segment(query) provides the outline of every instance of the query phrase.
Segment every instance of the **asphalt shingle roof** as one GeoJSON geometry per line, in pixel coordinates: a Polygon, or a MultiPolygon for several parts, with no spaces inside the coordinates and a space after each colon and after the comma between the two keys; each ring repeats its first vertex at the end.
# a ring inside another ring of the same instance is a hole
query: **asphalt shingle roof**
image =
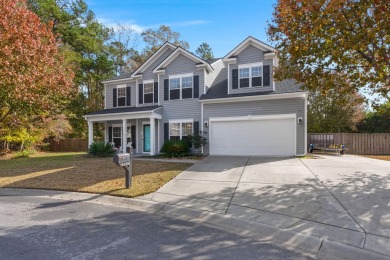
{"type": "Polygon", "coordinates": [[[107,79],[103,80],[105,81],[108,81],[121,79],[130,78],[132,74],[132,72],[126,72],[128,73],[123,73],[120,75],[107,79]]]}
{"type": "Polygon", "coordinates": [[[300,89],[301,84],[298,84],[295,80],[289,79],[287,80],[279,81],[275,82],[275,91],[262,91],[256,92],[242,93],[228,94],[228,84],[227,80],[222,81],[210,87],[206,94],[203,94],[200,98],[200,100],[214,99],[227,98],[235,97],[252,96],[262,95],[275,94],[289,93],[296,92],[301,92],[305,90],[300,89]]]}
{"type": "Polygon", "coordinates": [[[155,109],[160,108],[160,106],[156,105],[154,106],[136,107],[126,107],[114,108],[106,109],[98,111],[91,112],[87,114],[86,115],[86,116],[93,115],[113,114],[119,113],[123,113],[142,112],[151,111],[155,109]]]}

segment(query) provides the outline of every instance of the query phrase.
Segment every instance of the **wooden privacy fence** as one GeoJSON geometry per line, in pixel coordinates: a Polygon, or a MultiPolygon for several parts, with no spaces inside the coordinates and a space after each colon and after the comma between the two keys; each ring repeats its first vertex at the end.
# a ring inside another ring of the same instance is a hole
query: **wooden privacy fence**
{"type": "Polygon", "coordinates": [[[390,155],[390,133],[377,133],[373,134],[351,133],[307,133],[308,140],[308,144],[314,144],[321,147],[328,147],[332,144],[345,144],[347,149],[346,153],[350,154],[373,155],[390,155]]]}
{"type": "Polygon", "coordinates": [[[72,139],[64,139],[57,141],[52,140],[49,142],[50,146],[49,150],[53,152],[86,152],[88,148],[88,141],[85,139],[74,138],[72,139]]]}

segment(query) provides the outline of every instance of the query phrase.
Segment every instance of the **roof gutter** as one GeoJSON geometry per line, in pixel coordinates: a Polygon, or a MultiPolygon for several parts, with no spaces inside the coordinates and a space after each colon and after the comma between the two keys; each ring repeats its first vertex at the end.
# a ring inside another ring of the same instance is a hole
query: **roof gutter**
{"type": "Polygon", "coordinates": [[[209,99],[199,100],[199,102],[201,102],[205,104],[218,103],[238,102],[247,101],[269,100],[277,99],[298,98],[307,98],[307,93],[309,92],[295,92],[291,93],[274,94],[264,95],[251,96],[231,97],[225,98],[209,99]]]}

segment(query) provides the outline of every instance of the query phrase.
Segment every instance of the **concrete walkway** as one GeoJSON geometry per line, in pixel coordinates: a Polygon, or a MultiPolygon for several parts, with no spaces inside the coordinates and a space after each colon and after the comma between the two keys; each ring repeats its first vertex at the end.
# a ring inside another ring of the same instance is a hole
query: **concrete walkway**
{"type": "Polygon", "coordinates": [[[192,166],[153,194],[144,197],[143,199],[186,207],[220,214],[274,226],[290,231],[297,232],[346,244],[387,255],[390,255],[390,162],[346,155],[341,157],[325,156],[321,159],[273,158],[247,157],[208,157],[192,166]]]}

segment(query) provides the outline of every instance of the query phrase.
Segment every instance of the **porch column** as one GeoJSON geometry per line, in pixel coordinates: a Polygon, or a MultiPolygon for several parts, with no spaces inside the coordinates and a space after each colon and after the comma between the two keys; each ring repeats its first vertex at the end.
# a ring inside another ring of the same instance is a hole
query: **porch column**
{"type": "Polygon", "coordinates": [[[127,139],[127,119],[123,119],[122,122],[123,120],[122,131],[122,152],[125,153],[126,153],[127,139]]]}
{"type": "Polygon", "coordinates": [[[92,121],[88,121],[88,148],[93,142],[93,123],[92,121]]]}
{"type": "Polygon", "coordinates": [[[155,144],[155,119],[152,117],[150,117],[150,155],[155,155],[155,150],[154,152],[155,144]]]}
{"type": "Polygon", "coordinates": [[[108,126],[108,122],[105,122],[105,126],[104,139],[105,143],[109,142],[109,137],[108,126]]]}

